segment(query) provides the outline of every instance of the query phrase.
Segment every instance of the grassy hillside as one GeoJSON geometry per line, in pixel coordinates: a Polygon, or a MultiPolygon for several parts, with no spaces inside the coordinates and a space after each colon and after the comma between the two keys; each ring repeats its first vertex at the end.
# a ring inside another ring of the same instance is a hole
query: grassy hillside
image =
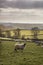
{"type": "MultiPolygon", "coordinates": [[[[32,38],[32,36],[26,36],[29,35],[33,35],[32,31],[30,30],[21,30],[20,35],[21,33],[21,37],[23,35],[27,35],[24,37],[28,38],[26,37],[32,38]]],[[[38,35],[38,38],[43,39],[43,35],[38,35]]],[[[37,34],[43,34],[43,30],[39,30],[41,31],[37,34]]]]}
{"type": "MultiPolygon", "coordinates": [[[[30,30],[21,30],[20,32],[21,38],[23,34],[24,36],[25,34],[26,39],[28,37],[28,38],[32,38],[32,36],[28,36],[29,35],[33,35],[32,31],[30,30]]],[[[12,31],[10,32],[12,37],[15,35],[15,32],[12,31]]],[[[40,35],[37,37],[43,39],[43,35],[40,35]]],[[[39,34],[43,34],[43,30],[40,30],[39,34]]]]}
{"type": "Polygon", "coordinates": [[[12,42],[8,41],[4,42],[6,41],[3,41],[1,46],[1,50],[0,61],[0,65],[43,65],[43,48],[41,46],[37,46],[36,44],[28,42],[27,41],[26,46],[23,51],[19,51],[15,52],[14,49],[14,44],[17,42],[12,42]]]}

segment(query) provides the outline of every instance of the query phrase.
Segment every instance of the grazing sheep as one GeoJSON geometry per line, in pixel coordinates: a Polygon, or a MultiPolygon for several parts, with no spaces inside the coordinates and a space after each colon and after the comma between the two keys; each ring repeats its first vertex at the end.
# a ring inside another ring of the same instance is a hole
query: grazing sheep
{"type": "Polygon", "coordinates": [[[16,52],[18,50],[23,50],[26,44],[25,42],[20,44],[20,42],[15,44],[15,48],[16,52]]]}

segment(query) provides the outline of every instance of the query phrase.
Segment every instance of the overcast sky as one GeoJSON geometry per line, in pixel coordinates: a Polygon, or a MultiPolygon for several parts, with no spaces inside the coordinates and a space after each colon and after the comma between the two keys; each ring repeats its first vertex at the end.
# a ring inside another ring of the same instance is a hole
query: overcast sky
{"type": "Polygon", "coordinates": [[[0,12],[1,10],[0,17],[0,23],[7,22],[5,23],[9,22],[13,23],[11,22],[15,23],[13,22],[19,23],[17,22],[21,23],[19,22],[24,23],[30,23],[28,22],[32,23],[30,22],[35,23],[43,23],[43,0],[0,0],[0,12]],[[12,13],[13,10],[13,15],[12,13]],[[10,8],[11,8],[11,9],[10,10],[10,8]],[[35,10],[35,8],[36,8],[36,9],[35,10]],[[40,9],[37,9],[38,8],[40,9]]]}
{"type": "Polygon", "coordinates": [[[5,7],[9,8],[7,7],[19,8],[23,9],[36,8],[43,8],[43,0],[0,0],[0,8],[7,8],[5,7]]]}

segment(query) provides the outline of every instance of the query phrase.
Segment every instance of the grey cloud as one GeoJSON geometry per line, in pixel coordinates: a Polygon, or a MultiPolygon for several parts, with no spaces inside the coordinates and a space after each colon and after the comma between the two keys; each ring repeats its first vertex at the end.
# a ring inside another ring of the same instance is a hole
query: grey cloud
{"type": "Polygon", "coordinates": [[[43,8],[43,1],[33,1],[29,0],[31,1],[27,0],[28,1],[24,0],[18,0],[14,1],[14,0],[9,2],[9,1],[4,0],[0,0],[0,8],[4,8],[8,7],[17,8],[25,9],[34,8],[43,8]]]}

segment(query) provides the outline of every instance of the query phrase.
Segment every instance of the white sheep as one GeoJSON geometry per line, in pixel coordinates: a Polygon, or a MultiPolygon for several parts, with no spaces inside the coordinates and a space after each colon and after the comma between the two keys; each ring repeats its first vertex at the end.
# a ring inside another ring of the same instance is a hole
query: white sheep
{"type": "Polygon", "coordinates": [[[25,42],[23,43],[18,42],[18,43],[15,44],[15,48],[16,52],[18,50],[23,50],[26,44],[25,42]]]}

